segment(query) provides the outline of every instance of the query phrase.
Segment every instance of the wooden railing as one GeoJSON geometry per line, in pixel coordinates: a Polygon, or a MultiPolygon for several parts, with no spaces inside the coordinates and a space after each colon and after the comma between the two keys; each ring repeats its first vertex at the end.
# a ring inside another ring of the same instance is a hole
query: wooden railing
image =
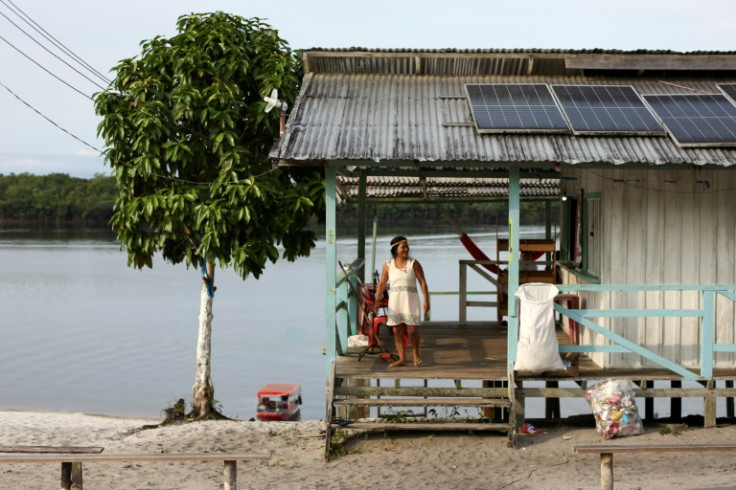
{"type": "MultiPolygon", "coordinates": [[[[583,309],[573,310],[559,304],[554,305],[555,311],[606,339],[607,344],[564,345],[559,347],[561,352],[610,353],[630,353],[637,354],[657,365],[676,373],[684,379],[693,380],[710,379],[713,375],[713,366],[716,353],[723,352],[736,353],[736,343],[716,342],[716,297],[720,296],[731,301],[736,301],[736,285],[588,285],[556,285],[562,292],[583,294],[593,292],[614,293],[679,292],[689,292],[698,295],[698,300],[692,302],[700,306],[693,308],[629,308],[583,309]],[[699,350],[699,372],[688,369],[677,362],[647,348],[592,320],[610,318],[651,318],[651,317],[674,318],[697,318],[699,350]]],[[[733,315],[729,329],[733,330],[733,315]]],[[[615,300],[608,300],[609,304],[615,304],[615,300]]]]}

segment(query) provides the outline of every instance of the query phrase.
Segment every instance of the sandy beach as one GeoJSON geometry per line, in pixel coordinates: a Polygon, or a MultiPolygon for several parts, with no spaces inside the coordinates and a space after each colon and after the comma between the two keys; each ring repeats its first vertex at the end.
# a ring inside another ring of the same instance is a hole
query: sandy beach
{"type": "MultiPolygon", "coordinates": [[[[600,466],[598,455],[577,455],[572,452],[572,444],[603,442],[603,437],[592,428],[570,427],[541,428],[534,436],[520,435],[518,449],[507,448],[505,437],[499,434],[438,433],[358,435],[347,442],[342,453],[329,462],[324,462],[324,422],[317,420],[293,422],[224,421],[195,423],[139,430],[143,425],[157,424],[155,420],[119,418],[77,414],[0,411],[0,445],[59,445],[104,446],[104,453],[159,452],[274,452],[269,462],[244,462],[238,464],[238,488],[259,489],[290,488],[346,489],[351,488],[399,488],[444,489],[454,487],[477,489],[600,488],[600,466]]],[[[736,488],[736,473],[732,452],[684,452],[659,454],[647,453],[614,456],[616,489],[650,488],[736,488]]],[[[215,462],[176,463],[92,463],[84,465],[84,483],[86,489],[217,489],[223,487],[223,464],[215,462]]],[[[666,433],[666,425],[648,427],[645,434],[614,439],[618,444],[675,444],[736,441],[736,425],[727,425],[712,429],[671,426],[677,430],[666,433]]],[[[60,473],[59,464],[6,464],[0,466],[0,489],[58,488],[60,473]]]]}

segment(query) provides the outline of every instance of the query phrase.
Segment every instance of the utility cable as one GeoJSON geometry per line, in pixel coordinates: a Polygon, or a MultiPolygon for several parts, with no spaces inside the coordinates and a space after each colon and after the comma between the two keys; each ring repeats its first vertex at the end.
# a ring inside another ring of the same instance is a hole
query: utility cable
{"type": "Polygon", "coordinates": [[[10,9],[13,13],[19,17],[58,49],[84,67],[108,85],[112,81],[94,68],[44,29],[27,14],[10,0],[0,0],[0,2],[10,9]]]}
{"type": "Polygon", "coordinates": [[[91,148],[100,154],[102,154],[102,151],[90,144],[68,131],[46,116],[15,93],[11,89],[1,82],[0,81],[0,85],[21,102],[52,124],[56,127],[69,135],[83,144],[91,148]]]}
{"type": "MultiPolygon", "coordinates": [[[[8,16],[1,12],[0,11],[0,16],[4,17],[12,24],[42,48],[57,59],[63,63],[78,74],[87,80],[101,89],[105,91],[105,87],[96,82],[80,71],[75,68],[70,64],[66,61],[43,45],[9,18],[8,16]]],[[[6,39],[6,42],[10,43],[6,39]]]]}
{"type": "Polygon", "coordinates": [[[26,54],[6,39],[0,35],[0,40],[4,41],[10,46],[32,62],[48,73],[55,78],[69,87],[83,96],[93,101],[95,100],[85,93],[70,84],[62,79],[58,76],[47,69],[39,63],[26,54]]]}

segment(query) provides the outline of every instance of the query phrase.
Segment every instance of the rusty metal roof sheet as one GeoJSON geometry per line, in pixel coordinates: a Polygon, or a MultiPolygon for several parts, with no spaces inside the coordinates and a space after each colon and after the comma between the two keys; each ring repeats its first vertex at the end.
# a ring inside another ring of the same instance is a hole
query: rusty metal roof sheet
{"type": "Polygon", "coordinates": [[[671,63],[680,70],[676,78],[656,73],[643,77],[630,72],[633,60],[616,52],[571,52],[565,51],[533,52],[527,51],[480,52],[476,59],[473,52],[441,52],[441,57],[426,56],[420,63],[416,61],[417,52],[322,52],[309,61],[323,60],[324,66],[307,74],[281,140],[269,155],[287,164],[335,162],[383,162],[382,166],[420,165],[425,167],[463,165],[469,162],[484,164],[488,167],[516,164],[532,167],[538,164],[631,164],[660,165],[669,164],[730,166],[736,163],[736,149],[718,148],[679,148],[668,136],[587,136],[536,134],[477,134],[464,90],[466,83],[631,84],[639,94],[718,93],[717,83],[736,83],[736,71],[716,76],[711,72],[681,70],[690,59],[696,67],[706,66],[736,68],[736,57],[730,53],[678,54],[635,53],[641,63],[661,69],[671,63]],[[610,63],[598,55],[613,55],[610,64],[624,67],[617,77],[597,68],[593,77],[584,69],[565,67],[574,57],[578,63],[610,63]],[[444,63],[444,74],[426,74],[427,63],[444,63]],[[499,74],[465,74],[473,60],[483,60],[473,70],[499,74]],[[546,68],[540,69],[535,55],[544,54],[546,68]],[[329,61],[330,54],[344,55],[339,61],[329,61]],[[527,61],[524,67],[514,66],[521,58],[527,61]],[[580,61],[579,56],[592,56],[588,61],[580,61]],[[406,72],[397,69],[408,62],[406,72]],[[426,70],[417,75],[416,66],[426,70]],[[361,73],[360,63],[366,63],[361,73]]]}
{"type": "MultiPolygon", "coordinates": [[[[508,197],[509,182],[507,178],[467,177],[452,178],[438,177],[388,176],[366,176],[366,197],[370,199],[424,199],[428,200],[437,199],[481,199],[504,198],[508,197]]],[[[537,197],[541,198],[558,196],[560,191],[559,179],[543,178],[521,178],[520,183],[520,193],[522,197],[531,198],[537,197]]],[[[341,198],[345,200],[355,199],[359,197],[359,178],[350,176],[338,176],[337,187],[341,198]]]]}

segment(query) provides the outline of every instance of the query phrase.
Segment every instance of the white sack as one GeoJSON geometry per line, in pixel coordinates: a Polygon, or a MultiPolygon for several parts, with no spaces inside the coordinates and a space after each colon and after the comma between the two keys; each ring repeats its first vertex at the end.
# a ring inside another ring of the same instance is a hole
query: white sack
{"type": "Polygon", "coordinates": [[[528,283],[520,286],[515,296],[520,300],[520,307],[519,320],[520,324],[516,358],[514,369],[518,371],[528,371],[536,373],[566,369],[559,354],[559,346],[555,335],[554,306],[554,298],[559,292],[555,285],[543,283],[528,283]]]}

